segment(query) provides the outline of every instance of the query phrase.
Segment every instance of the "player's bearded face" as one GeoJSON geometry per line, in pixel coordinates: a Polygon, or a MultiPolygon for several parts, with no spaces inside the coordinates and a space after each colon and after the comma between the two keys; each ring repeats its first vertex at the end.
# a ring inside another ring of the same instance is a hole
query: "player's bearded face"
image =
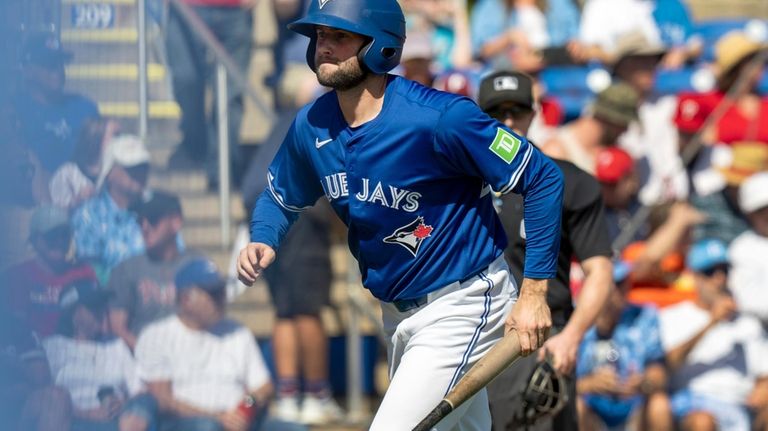
{"type": "Polygon", "coordinates": [[[357,86],[363,82],[369,73],[363,70],[360,65],[357,56],[348,59],[340,63],[334,67],[327,67],[328,63],[321,64],[317,70],[317,75],[318,81],[321,85],[342,91],[351,89],[357,86]]]}
{"type": "Polygon", "coordinates": [[[351,33],[324,27],[318,27],[317,34],[317,42],[315,58],[317,81],[324,86],[343,91],[356,87],[366,79],[368,72],[361,67],[357,54],[365,41],[364,37],[351,33]]]}

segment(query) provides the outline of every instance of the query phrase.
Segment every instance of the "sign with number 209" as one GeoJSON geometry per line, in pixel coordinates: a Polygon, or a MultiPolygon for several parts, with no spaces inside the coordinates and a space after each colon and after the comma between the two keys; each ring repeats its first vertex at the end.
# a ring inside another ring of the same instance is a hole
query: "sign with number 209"
{"type": "Polygon", "coordinates": [[[111,28],[114,24],[114,6],[110,4],[96,3],[84,3],[72,5],[71,14],[72,26],[76,28],[111,28]]]}

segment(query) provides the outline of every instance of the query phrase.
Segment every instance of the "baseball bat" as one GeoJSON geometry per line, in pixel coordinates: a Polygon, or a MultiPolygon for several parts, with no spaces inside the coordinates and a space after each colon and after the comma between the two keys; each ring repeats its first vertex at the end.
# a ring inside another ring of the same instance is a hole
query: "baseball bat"
{"type": "Polygon", "coordinates": [[[516,331],[510,331],[487,352],[459,381],[430,413],[415,427],[412,431],[429,431],[452,411],[480,390],[522,355],[518,336],[516,331]]]}

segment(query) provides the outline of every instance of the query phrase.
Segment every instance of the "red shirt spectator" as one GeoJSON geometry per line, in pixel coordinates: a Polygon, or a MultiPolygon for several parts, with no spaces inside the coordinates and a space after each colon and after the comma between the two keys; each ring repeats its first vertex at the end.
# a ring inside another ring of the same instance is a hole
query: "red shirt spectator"
{"type": "Polygon", "coordinates": [[[0,282],[4,289],[3,296],[9,310],[23,319],[32,330],[42,337],[54,334],[59,316],[59,295],[65,286],[81,280],[96,281],[96,275],[89,265],[69,262],[67,258],[72,235],[66,210],[45,206],[36,210],[32,217],[30,241],[36,253],[36,257],[12,267],[3,274],[0,282]]]}
{"type": "Polygon", "coordinates": [[[763,67],[752,67],[753,59],[765,47],[740,31],[732,31],[719,39],[715,47],[715,65],[717,72],[717,90],[709,93],[699,94],[685,94],[680,97],[675,121],[681,132],[691,134],[695,133],[723,100],[726,94],[741,80],[746,80],[747,91],[740,94],[711,130],[705,131],[705,139],[716,142],[721,142],[729,145],[739,141],[759,141],[768,144],[768,98],[758,96],[756,91],[762,72],[763,67]]]}
{"type": "MultiPolygon", "coordinates": [[[[731,106],[714,126],[714,138],[718,141],[729,145],[741,141],[758,141],[768,144],[768,98],[760,98],[757,116],[750,118],[735,105],[731,106]]],[[[697,132],[712,113],[725,97],[725,93],[718,91],[699,94],[684,94],[680,96],[675,118],[675,122],[680,131],[692,134],[697,132]]]]}

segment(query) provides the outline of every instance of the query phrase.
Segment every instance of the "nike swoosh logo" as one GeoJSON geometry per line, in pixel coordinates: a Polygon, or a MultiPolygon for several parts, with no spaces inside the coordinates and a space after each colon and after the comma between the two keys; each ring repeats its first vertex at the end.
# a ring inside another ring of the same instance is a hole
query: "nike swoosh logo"
{"type": "Polygon", "coordinates": [[[320,142],[319,138],[316,138],[316,140],[315,145],[317,149],[321,148],[323,146],[328,143],[333,141],[333,139],[329,139],[321,141],[320,142]]]}

